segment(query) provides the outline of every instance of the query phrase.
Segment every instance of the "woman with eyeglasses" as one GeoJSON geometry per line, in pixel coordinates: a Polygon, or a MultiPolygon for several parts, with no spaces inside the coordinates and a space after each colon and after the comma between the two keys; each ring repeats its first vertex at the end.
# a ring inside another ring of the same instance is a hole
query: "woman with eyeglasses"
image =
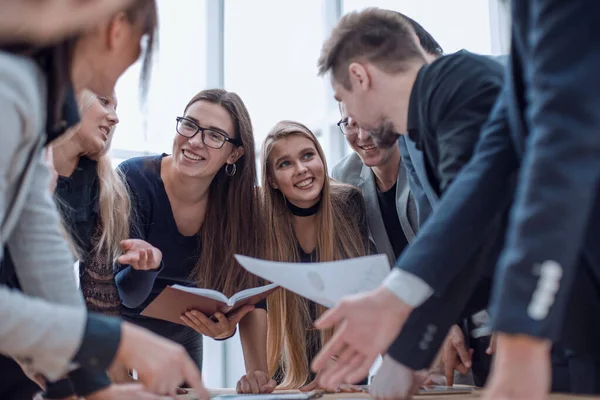
{"type": "Polygon", "coordinates": [[[234,253],[258,257],[261,220],[256,189],[256,168],[253,132],[250,117],[244,104],[237,94],[219,89],[201,91],[189,101],[182,116],[176,118],[176,134],[171,155],[164,154],[130,159],[120,165],[130,189],[134,218],[131,238],[122,242],[124,254],[118,258],[116,282],[122,302],[122,315],[126,319],[182,344],[200,367],[202,363],[202,334],[220,341],[232,337],[239,322],[247,372],[254,374],[260,371],[258,378],[266,387],[263,391],[272,390],[266,375],[266,306],[245,306],[227,317],[218,313],[211,319],[195,309],[180,316],[184,325],[141,316],[141,311],[168,285],[178,284],[219,290],[229,297],[240,290],[260,285],[259,279],[245,271],[234,259],[234,253]]]}
{"type": "MultiPolygon", "coordinates": [[[[340,260],[367,255],[370,251],[370,246],[364,201],[358,189],[329,179],[324,153],[316,137],[305,125],[291,121],[281,121],[274,126],[265,139],[262,149],[262,191],[265,217],[266,259],[277,261],[307,263],[340,260]]],[[[310,370],[310,363],[322,346],[331,336],[331,331],[321,333],[313,327],[313,322],[325,311],[324,307],[281,288],[268,298],[268,341],[267,354],[269,371],[281,388],[307,391],[319,388],[316,377],[310,370]]],[[[358,389],[353,386],[344,386],[339,390],[354,391],[358,389]]]]}

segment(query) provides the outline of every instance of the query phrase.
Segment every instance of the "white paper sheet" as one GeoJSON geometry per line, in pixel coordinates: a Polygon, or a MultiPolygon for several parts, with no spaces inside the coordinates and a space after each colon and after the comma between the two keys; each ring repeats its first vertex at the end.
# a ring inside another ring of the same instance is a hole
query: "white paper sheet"
{"type": "Polygon", "coordinates": [[[312,263],[290,263],[266,261],[239,255],[235,256],[237,260],[245,269],[254,274],[324,306],[331,307],[338,303],[342,297],[367,291],[378,288],[390,271],[390,267],[387,255],[381,254],[368,256],[332,262],[312,263]]]}

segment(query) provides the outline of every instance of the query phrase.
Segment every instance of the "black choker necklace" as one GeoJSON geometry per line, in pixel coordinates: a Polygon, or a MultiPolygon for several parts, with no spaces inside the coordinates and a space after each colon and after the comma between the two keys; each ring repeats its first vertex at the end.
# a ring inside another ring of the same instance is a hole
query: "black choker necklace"
{"type": "Polygon", "coordinates": [[[314,205],[308,208],[302,208],[298,207],[290,202],[286,200],[286,202],[287,206],[291,213],[295,216],[305,217],[314,215],[319,211],[320,205],[320,200],[314,205]]]}

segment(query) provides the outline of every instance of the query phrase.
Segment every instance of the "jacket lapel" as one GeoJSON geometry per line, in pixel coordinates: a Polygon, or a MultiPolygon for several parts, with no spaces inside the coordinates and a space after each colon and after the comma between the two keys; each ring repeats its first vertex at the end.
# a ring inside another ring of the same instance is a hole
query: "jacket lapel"
{"type": "Polygon", "coordinates": [[[383,253],[387,255],[392,265],[396,262],[393,250],[385,229],[377,196],[377,190],[375,180],[372,172],[369,167],[363,166],[361,172],[361,181],[358,186],[362,193],[365,200],[367,212],[367,219],[372,237],[379,253],[383,253]]]}
{"type": "Polygon", "coordinates": [[[414,239],[415,233],[408,218],[408,204],[410,191],[406,175],[406,171],[401,162],[396,184],[396,208],[400,224],[407,240],[409,243],[414,239]]]}

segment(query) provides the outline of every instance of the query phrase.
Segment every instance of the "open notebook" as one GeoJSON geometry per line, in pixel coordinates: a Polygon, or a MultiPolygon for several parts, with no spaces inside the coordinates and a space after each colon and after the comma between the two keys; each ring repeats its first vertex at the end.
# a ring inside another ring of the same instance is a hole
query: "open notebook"
{"type": "Polygon", "coordinates": [[[279,287],[276,283],[244,290],[237,293],[229,298],[220,292],[209,289],[195,288],[178,285],[168,286],[142,311],[141,315],[173,322],[178,324],[185,325],[179,317],[184,313],[191,310],[198,310],[210,318],[218,311],[226,315],[235,311],[245,305],[254,305],[265,298],[279,287]]]}

